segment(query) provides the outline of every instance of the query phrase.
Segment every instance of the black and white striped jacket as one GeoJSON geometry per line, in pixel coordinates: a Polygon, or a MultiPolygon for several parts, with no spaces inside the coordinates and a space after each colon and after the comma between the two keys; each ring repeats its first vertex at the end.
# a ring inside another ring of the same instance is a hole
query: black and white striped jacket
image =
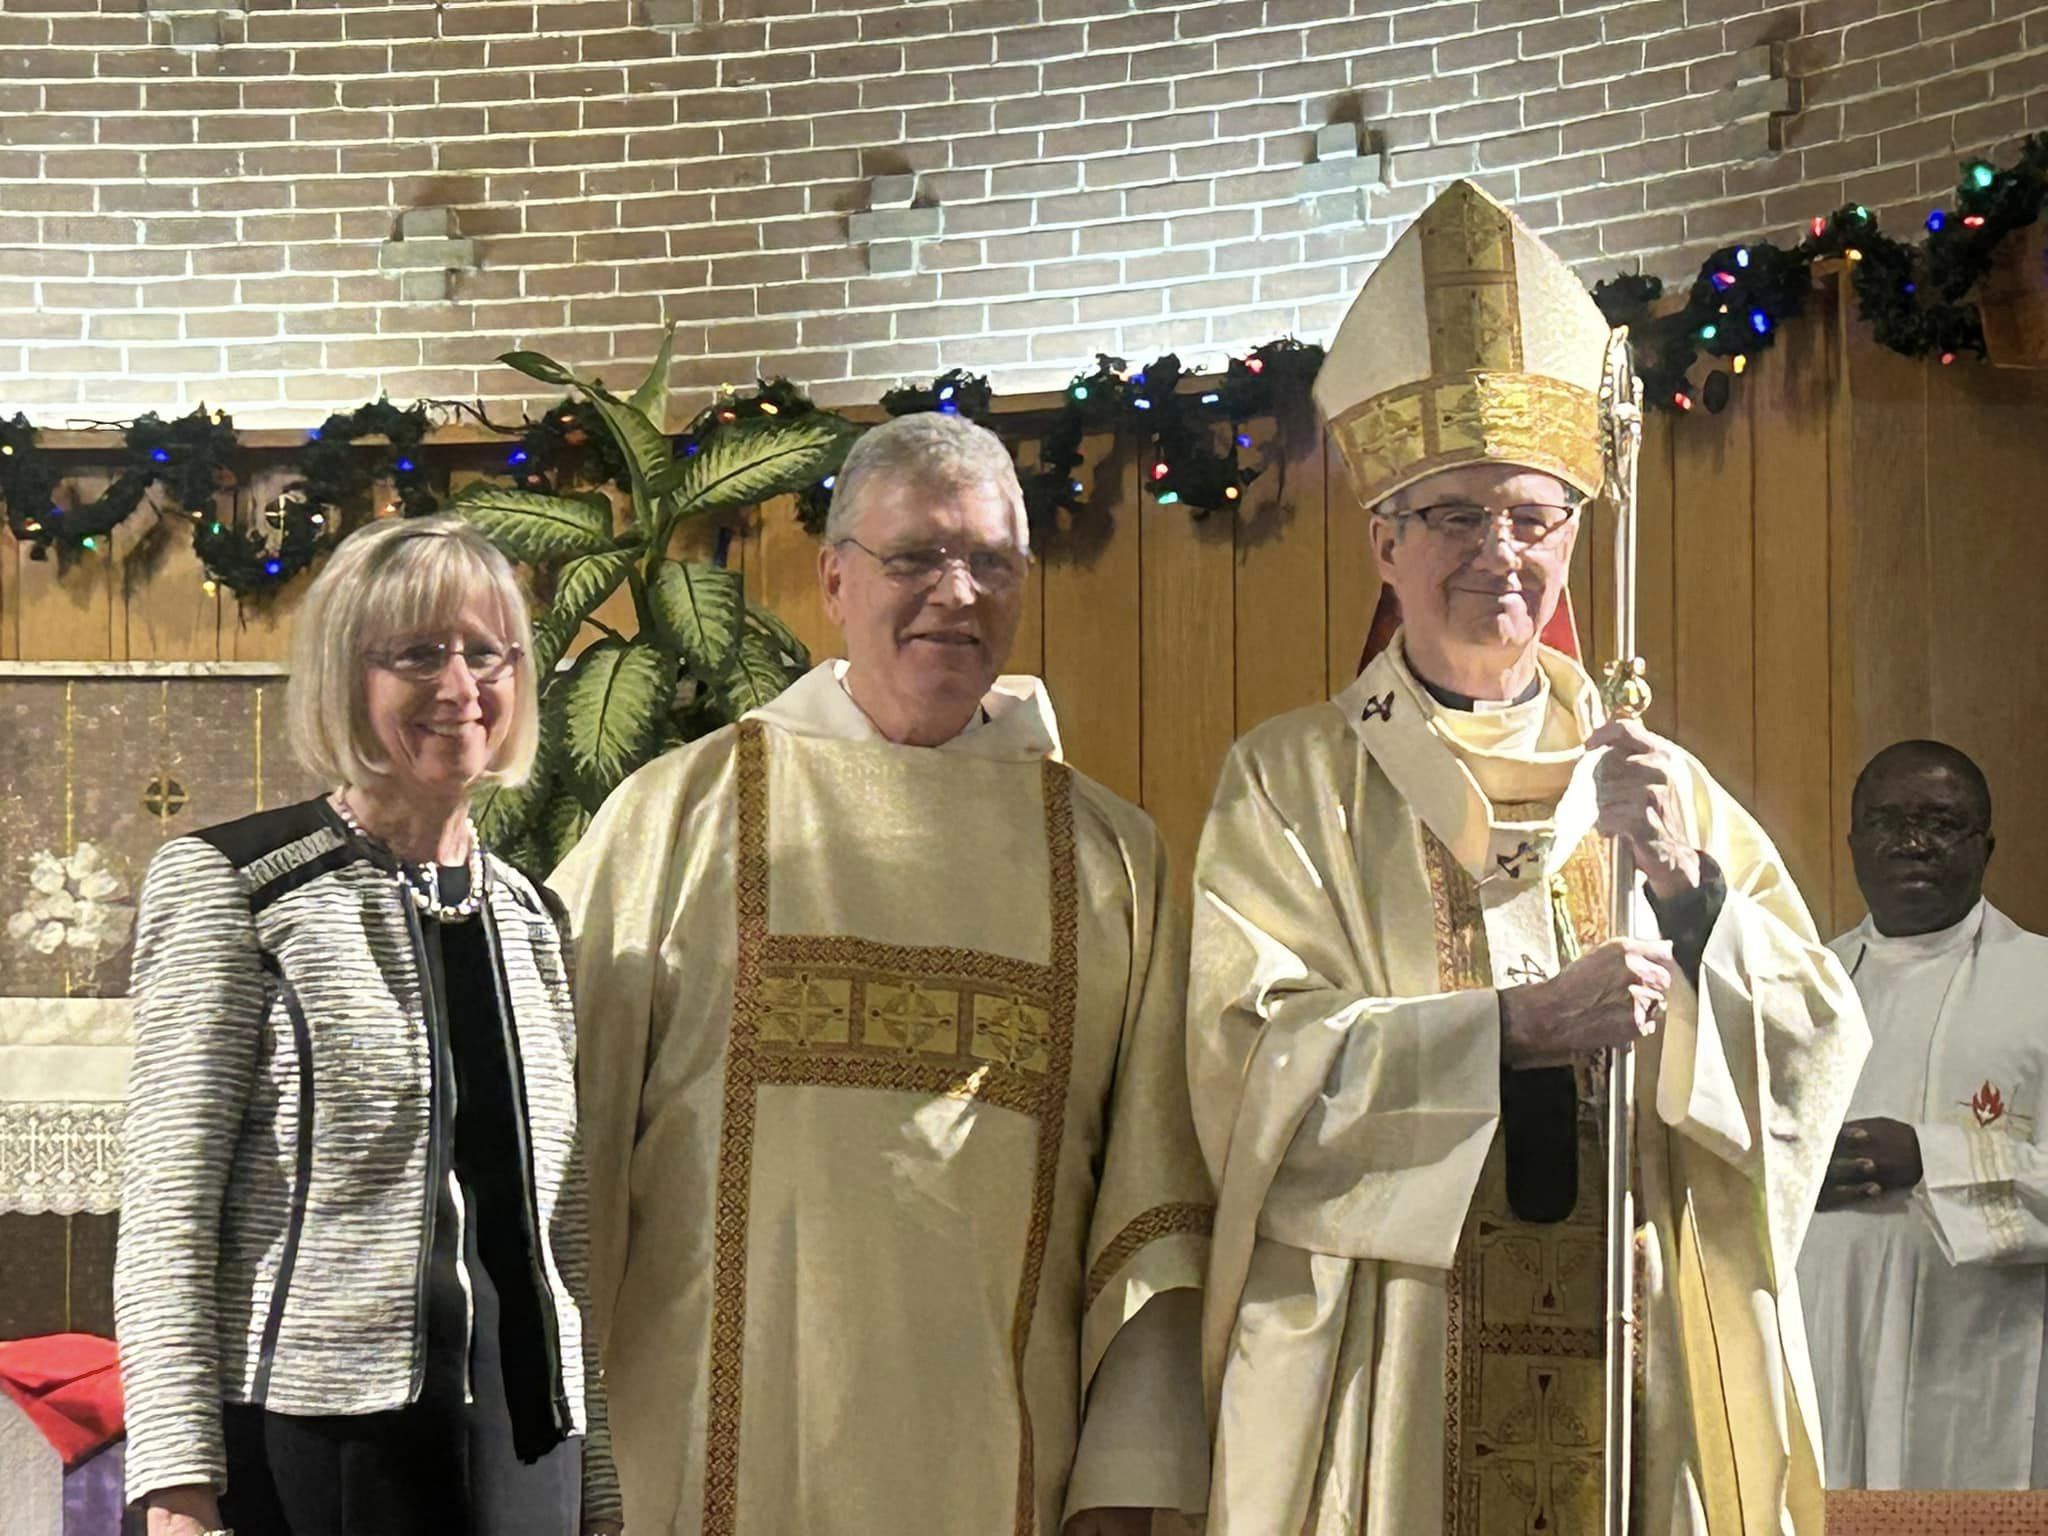
{"type": "MultiPolygon", "coordinates": [[[[140,899],[133,977],[136,1045],[129,1089],[114,1303],[126,1398],[128,1497],[186,1483],[225,1484],[220,1403],[252,1403],[295,1415],[356,1414],[399,1408],[419,1395],[425,1366],[425,1287],[436,1172],[449,1166],[436,1138],[421,919],[394,880],[395,865],[351,836],[324,798],[256,815],[166,843],[153,860],[140,899]]],[[[573,1013],[562,929],[535,886],[495,859],[489,861],[486,909],[527,1110],[541,1259],[556,1313],[567,1416],[585,1442],[585,1518],[618,1514],[594,1340],[587,1338],[587,1198],[576,1141],[573,1013]]]]}

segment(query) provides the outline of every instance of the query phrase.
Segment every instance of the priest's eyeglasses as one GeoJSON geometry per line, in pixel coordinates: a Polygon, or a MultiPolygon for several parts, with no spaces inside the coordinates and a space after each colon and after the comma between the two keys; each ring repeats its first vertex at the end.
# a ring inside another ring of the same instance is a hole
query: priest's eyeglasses
{"type": "Polygon", "coordinates": [[[932,591],[956,564],[965,570],[974,589],[986,595],[1004,595],[1015,590],[1024,579],[1029,557],[1024,551],[1014,548],[932,545],[881,553],[848,536],[837,541],[840,545],[851,545],[877,562],[886,578],[915,593],[932,591]]]}
{"type": "Polygon", "coordinates": [[[1420,519],[1431,532],[1460,545],[1479,546],[1498,525],[1505,523],[1512,543],[1524,549],[1540,546],[1572,520],[1579,508],[1573,506],[1533,503],[1494,508],[1468,503],[1443,503],[1389,514],[1396,519],[1420,519]]]}
{"type": "Polygon", "coordinates": [[[524,652],[520,646],[500,646],[487,641],[468,641],[452,646],[446,642],[412,641],[385,652],[370,653],[366,659],[374,665],[414,684],[429,684],[443,677],[451,657],[461,656],[475,682],[483,686],[503,680],[517,664],[524,652]]]}

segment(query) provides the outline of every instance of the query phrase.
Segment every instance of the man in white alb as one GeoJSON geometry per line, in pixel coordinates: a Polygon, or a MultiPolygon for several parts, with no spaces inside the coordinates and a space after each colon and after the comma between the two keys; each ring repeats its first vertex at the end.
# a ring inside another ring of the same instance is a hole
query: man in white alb
{"type": "Polygon", "coordinates": [[[2048,1486],[2039,1402],[2048,1301],[2048,1153],[2041,1142],[2048,1074],[2048,938],[2021,930],[1981,895],[1993,841],[1989,790],[1978,767],[1960,751],[1935,741],[1902,741],[1876,755],[1855,786],[1849,842],[1869,917],[1831,945],[1855,980],[1874,1038],[1799,1266],[1821,1409],[1830,1488],[2023,1488],[2048,1486]]]}

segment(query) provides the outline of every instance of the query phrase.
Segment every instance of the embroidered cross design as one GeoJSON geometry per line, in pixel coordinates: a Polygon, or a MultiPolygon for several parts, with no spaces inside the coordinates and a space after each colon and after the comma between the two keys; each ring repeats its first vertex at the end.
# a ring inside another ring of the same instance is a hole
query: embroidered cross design
{"type": "Polygon", "coordinates": [[[1521,842],[1513,853],[1496,856],[1496,864],[1509,878],[1520,879],[1525,862],[1540,857],[1539,848],[1527,840],[1521,842]]]}
{"type": "Polygon", "coordinates": [[[1390,721],[1395,694],[1391,689],[1380,698],[1367,698],[1360,720],[1368,720],[1376,718],[1384,722],[1390,721]]]}
{"type": "Polygon", "coordinates": [[[1509,979],[1519,984],[1526,985],[1547,979],[1547,974],[1534,957],[1525,953],[1518,962],[1507,970],[1506,975],[1509,979]]]}

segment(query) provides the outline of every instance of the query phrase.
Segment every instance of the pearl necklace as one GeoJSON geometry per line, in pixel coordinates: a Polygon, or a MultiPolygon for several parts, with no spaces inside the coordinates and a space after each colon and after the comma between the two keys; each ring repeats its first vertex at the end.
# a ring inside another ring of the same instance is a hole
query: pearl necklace
{"type": "MultiPolygon", "coordinates": [[[[469,890],[462,900],[451,905],[443,905],[439,898],[439,867],[431,861],[418,864],[419,882],[411,878],[402,862],[394,880],[419,912],[444,923],[458,922],[473,916],[484,905],[485,877],[483,854],[475,823],[472,819],[467,822],[469,849],[467,860],[469,890]]],[[[365,829],[342,795],[337,794],[332,801],[341,819],[354,836],[365,843],[379,843],[365,829]]]]}

